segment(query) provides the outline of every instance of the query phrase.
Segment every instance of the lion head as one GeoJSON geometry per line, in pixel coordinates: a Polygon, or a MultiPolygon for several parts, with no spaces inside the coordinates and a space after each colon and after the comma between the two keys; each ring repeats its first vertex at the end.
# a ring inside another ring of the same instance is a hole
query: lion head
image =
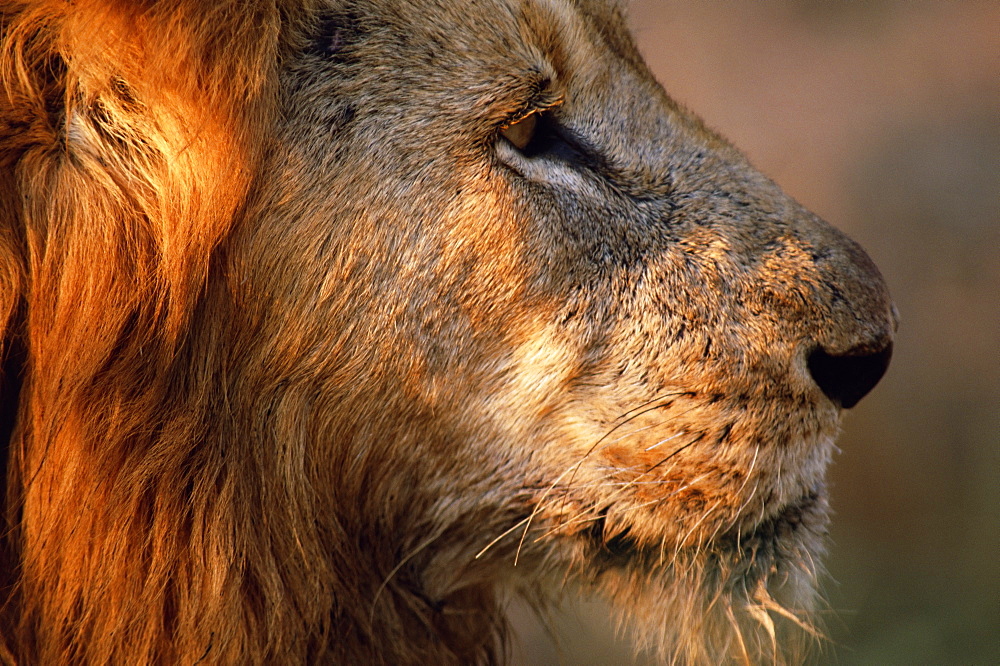
{"type": "Polygon", "coordinates": [[[7,470],[0,595],[0,659],[13,663],[471,663],[503,658],[505,600],[517,594],[543,606],[567,579],[607,596],[643,644],[670,660],[697,663],[793,659],[815,629],[810,616],[828,512],[824,478],[841,414],[874,386],[888,365],[896,319],[883,279],[860,247],[788,198],[730,145],[670,99],[653,79],[627,33],[619,4],[609,0],[280,0],[246,3],[229,0],[12,0],[0,4],[0,325],[4,358],[0,426],[7,470]]]}

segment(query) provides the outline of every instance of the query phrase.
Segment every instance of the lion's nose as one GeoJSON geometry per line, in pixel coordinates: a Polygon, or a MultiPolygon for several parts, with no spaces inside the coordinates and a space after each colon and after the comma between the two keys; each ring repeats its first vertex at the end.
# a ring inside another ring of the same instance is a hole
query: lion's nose
{"type": "Polygon", "coordinates": [[[868,345],[856,347],[841,354],[830,354],[820,346],[815,349],[807,357],[807,366],[814,380],[826,396],[846,409],[853,407],[880,381],[890,362],[893,346],[891,341],[886,341],[878,349],[868,345]]]}

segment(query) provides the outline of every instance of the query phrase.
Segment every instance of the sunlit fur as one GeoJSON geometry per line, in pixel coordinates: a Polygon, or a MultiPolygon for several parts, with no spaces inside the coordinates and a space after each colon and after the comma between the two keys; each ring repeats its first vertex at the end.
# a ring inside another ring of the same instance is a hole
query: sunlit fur
{"type": "Polygon", "coordinates": [[[602,0],[0,0],[0,443],[6,467],[0,579],[0,662],[17,664],[492,663],[506,658],[505,600],[520,594],[543,609],[567,581],[608,599],[641,648],[678,663],[799,662],[817,633],[813,616],[828,509],[824,480],[841,412],[809,376],[808,353],[888,349],[895,321],[882,277],[857,245],[795,204],[723,140],[667,97],[648,72],[625,29],[620,5],[602,0]],[[509,128],[534,113],[511,144],[509,128]]]}

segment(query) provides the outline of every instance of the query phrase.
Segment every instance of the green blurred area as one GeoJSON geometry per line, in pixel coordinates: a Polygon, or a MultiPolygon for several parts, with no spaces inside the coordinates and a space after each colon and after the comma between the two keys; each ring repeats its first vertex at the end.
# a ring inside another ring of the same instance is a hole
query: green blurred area
{"type": "MultiPolygon", "coordinates": [[[[835,512],[826,589],[832,611],[826,619],[832,640],[820,664],[1000,664],[1000,2],[642,1],[630,5],[637,41],[666,90],[743,149],[754,163],[796,198],[862,243],[886,276],[903,319],[890,372],[873,394],[847,415],[831,480],[835,512]]],[[[605,608],[584,602],[567,609],[556,642],[525,629],[518,659],[524,663],[606,664],[637,663],[608,628],[605,608]]]]}

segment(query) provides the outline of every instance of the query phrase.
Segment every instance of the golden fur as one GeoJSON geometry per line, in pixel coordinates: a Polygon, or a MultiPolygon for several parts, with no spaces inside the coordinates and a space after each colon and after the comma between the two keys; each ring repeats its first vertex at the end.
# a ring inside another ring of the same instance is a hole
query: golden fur
{"type": "Polygon", "coordinates": [[[884,283],[860,248],[794,203],[657,87],[630,41],[618,5],[604,0],[275,0],[251,3],[234,0],[1,0],[0,7],[0,336],[3,362],[0,413],[6,492],[0,584],[0,661],[11,663],[474,663],[504,659],[504,600],[517,593],[543,607],[566,577],[609,597],[641,644],[685,664],[792,659],[813,631],[810,615],[827,514],[823,479],[841,414],[877,382],[888,361],[895,321],[884,283]]]}

